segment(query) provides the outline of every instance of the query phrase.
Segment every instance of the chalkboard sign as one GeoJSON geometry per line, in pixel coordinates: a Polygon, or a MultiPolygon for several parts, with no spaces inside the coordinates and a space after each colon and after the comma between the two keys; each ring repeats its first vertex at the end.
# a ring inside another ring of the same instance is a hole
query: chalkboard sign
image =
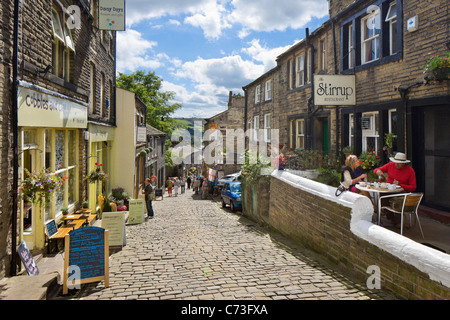
{"type": "Polygon", "coordinates": [[[156,189],[155,192],[155,196],[158,197],[162,197],[163,195],[163,189],[156,189]]]}
{"type": "Polygon", "coordinates": [[[50,238],[57,233],[58,233],[58,229],[56,223],[54,219],[53,219],[47,223],[46,226],[47,233],[49,238],[50,238]]]}
{"type": "Polygon", "coordinates": [[[109,287],[109,256],[108,231],[102,228],[96,227],[84,227],[70,232],[65,238],[64,276],[63,293],[67,294],[69,287],[73,285],[77,285],[90,282],[105,280],[105,287],[109,287]],[[70,280],[71,285],[68,284],[70,280]]]}
{"type": "Polygon", "coordinates": [[[22,241],[20,246],[18,247],[17,251],[27,271],[28,275],[39,275],[39,270],[25,242],[26,241],[22,241]]]}

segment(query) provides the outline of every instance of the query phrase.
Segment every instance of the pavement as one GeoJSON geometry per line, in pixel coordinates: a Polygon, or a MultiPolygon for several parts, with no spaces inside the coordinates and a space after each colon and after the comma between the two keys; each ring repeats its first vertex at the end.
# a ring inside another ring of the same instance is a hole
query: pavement
{"type": "MultiPolygon", "coordinates": [[[[0,280],[0,300],[179,300],[322,300],[373,300],[396,300],[393,296],[380,290],[368,290],[365,286],[327,267],[325,263],[282,236],[269,232],[257,224],[243,217],[240,212],[232,213],[228,208],[222,209],[219,201],[203,200],[186,189],[186,193],[173,197],[164,197],[164,201],[154,201],[155,217],[137,225],[126,225],[127,244],[121,250],[110,253],[110,284],[106,289],[103,281],[82,285],[82,289],[69,291],[69,295],[62,295],[63,252],[36,257],[40,275],[34,277],[26,275],[0,280]]],[[[420,217],[426,241],[422,241],[417,225],[404,231],[405,236],[413,238],[450,253],[450,239],[449,226],[425,217],[420,217]]],[[[383,221],[386,227],[390,228],[387,222],[383,221]]],[[[394,232],[399,230],[392,227],[394,232]]]]}

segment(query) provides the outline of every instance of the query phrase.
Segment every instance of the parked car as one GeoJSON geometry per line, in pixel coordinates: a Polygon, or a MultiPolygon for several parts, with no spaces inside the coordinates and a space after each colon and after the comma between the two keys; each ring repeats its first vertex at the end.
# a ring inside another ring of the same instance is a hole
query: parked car
{"type": "Polygon", "coordinates": [[[229,182],[238,181],[238,179],[241,174],[241,172],[237,172],[237,173],[230,174],[225,176],[218,180],[218,186],[222,188],[225,182],[229,182]]]}
{"type": "Polygon", "coordinates": [[[222,207],[225,208],[229,204],[231,209],[234,213],[235,212],[237,208],[242,208],[241,187],[241,182],[239,181],[227,181],[226,183],[225,181],[223,188],[221,192],[222,203],[222,207]]]}

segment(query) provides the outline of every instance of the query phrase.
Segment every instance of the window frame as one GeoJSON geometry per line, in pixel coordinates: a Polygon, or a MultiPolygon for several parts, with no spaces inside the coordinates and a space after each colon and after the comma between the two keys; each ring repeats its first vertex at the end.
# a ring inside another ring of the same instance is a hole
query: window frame
{"type": "Polygon", "coordinates": [[[270,79],[265,82],[265,101],[270,101],[272,98],[272,87],[271,89],[272,80],[270,79]]]}
{"type": "Polygon", "coordinates": [[[264,115],[264,141],[266,142],[270,142],[271,140],[271,131],[270,133],[271,125],[271,114],[269,113],[264,115]]]}
{"type": "Polygon", "coordinates": [[[295,149],[305,149],[305,119],[301,118],[303,119],[296,119],[295,122],[295,149]],[[300,147],[300,145],[299,142],[299,139],[300,137],[302,142],[300,147]],[[302,130],[299,130],[299,124],[301,124],[300,126],[302,130]]]}
{"type": "Polygon", "coordinates": [[[261,102],[261,85],[257,85],[255,88],[255,104],[257,104],[261,102]]]}
{"type": "Polygon", "coordinates": [[[381,20],[381,10],[376,10],[376,11],[366,16],[361,19],[361,42],[360,46],[361,54],[361,64],[366,64],[378,60],[380,57],[380,53],[382,49],[381,44],[381,35],[382,31],[381,20]],[[375,51],[371,51],[374,52],[374,58],[368,61],[368,52],[366,52],[367,48],[366,46],[371,43],[375,43],[375,51]],[[372,26],[374,27],[372,28],[367,27],[368,33],[367,39],[365,36],[366,30],[366,25],[369,25],[369,20],[373,19],[372,26]],[[380,26],[378,33],[376,27],[377,23],[377,19],[380,26]],[[372,31],[372,36],[370,36],[370,31],[372,31]]]}

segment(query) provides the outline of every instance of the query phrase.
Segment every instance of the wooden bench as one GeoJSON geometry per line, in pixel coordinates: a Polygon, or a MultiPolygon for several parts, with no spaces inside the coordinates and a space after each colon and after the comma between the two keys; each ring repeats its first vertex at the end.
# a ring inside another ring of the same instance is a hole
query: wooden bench
{"type": "Polygon", "coordinates": [[[97,216],[92,214],[93,218],[90,215],[88,219],[83,219],[73,220],[64,224],[60,227],[56,227],[55,222],[56,221],[52,220],[46,224],[45,232],[48,240],[48,246],[47,251],[49,255],[51,251],[50,249],[52,241],[56,241],[56,246],[59,250],[58,240],[63,240],[68,233],[72,231],[80,228],[87,223],[88,225],[97,216]],[[56,228],[57,232],[50,237],[48,231],[49,227],[52,223],[53,230],[56,228]]]}

